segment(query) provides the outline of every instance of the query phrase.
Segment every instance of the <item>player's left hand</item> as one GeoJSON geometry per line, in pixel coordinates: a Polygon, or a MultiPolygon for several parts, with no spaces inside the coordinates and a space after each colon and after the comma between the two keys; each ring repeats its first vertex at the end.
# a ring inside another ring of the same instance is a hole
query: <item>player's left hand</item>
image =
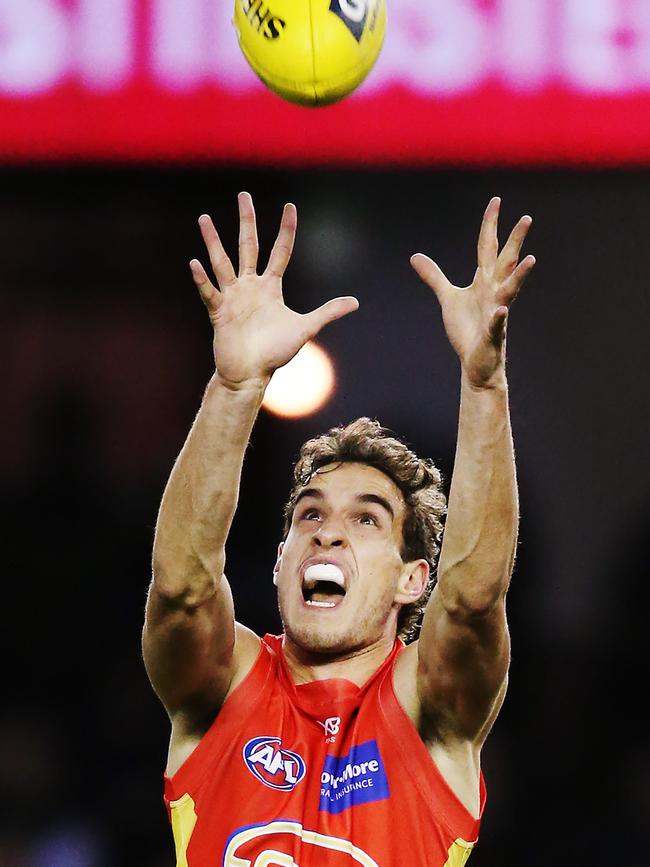
{"type": "Polygon", "coordinates": [[[441,306],[445,330],[452,346],[459,357],[464,373],[474,387],[493,387],[503,377],[505,369],[505,340],[509,309],[527,276],[535,265],[535,258],[529,254],[519,263],[520,251],[532,222],[531,217],[525,216],[520,219],[500,253],[497,234],[501,199],[493,198],[488,205],[483,219],[478,242],[478,266],[472,285],[463,288],[452,285],[436,263],[422,253],[411,257],[411,263],[418,274],[434,291],[441,306]]]}

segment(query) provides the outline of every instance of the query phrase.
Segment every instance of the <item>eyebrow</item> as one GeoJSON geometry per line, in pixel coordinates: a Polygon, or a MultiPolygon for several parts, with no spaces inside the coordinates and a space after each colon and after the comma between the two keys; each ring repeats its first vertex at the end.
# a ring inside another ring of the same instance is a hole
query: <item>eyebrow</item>
{"type": "MultiPolygon", "coordinates": [[[[385,498],[376,494],[366,493],[355,496],[356,502],[374,504],[381,506],[390,516],[393,520],[395,516],[394,511],[389,501],[385,498]]],[[[297,496],[294,507],[295,509],[301,500],[307,497],[311,497],[323,502],[325,498],[321,490],[312,487],[304,489],[297,496]]]]}
{"type": "Polygon", "coordinates": [[[384,509],[394,520],[394,511],[388,500],[379,495],[367,493],[369,494],[363,494],[356,497],[357,501],[364,503],[371,503],[376,504],[384,508],[384,509]]]}
{"type": "Polygon", "coordinates": [[[295,500],[294,509],[295,509],[300,501],[304,498],[308,497],[312,497],[318,499],[322,501],[324,498],[324,496],[320,490],[315,488],[304,488],[298,495],[295,500]]]}

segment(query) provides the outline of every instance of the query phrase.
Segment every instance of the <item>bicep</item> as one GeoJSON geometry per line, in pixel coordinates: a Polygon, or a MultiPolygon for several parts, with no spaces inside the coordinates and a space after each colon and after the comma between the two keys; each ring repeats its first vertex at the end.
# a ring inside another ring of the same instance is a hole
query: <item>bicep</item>
{"type": "Polygon", "coordinates": [[[152,582],[148,595],[143,636],[143,655],[146,669],[153,687],[170,715],[182,710],[195,708],[198,713],[218,709],[224,698],[233,675],[236,661],[234,608],[229,586],[224,576],[210,595],[191,606],[163,595],[152,582]]]}
{"type": "Polygon", "coordinates": [[[418,645],[417,690],[423,712],[432,720],[439,735],[443,739],[448,736],[472,741],[480,745],[485,739],[504,698],[510,657],[510,642],[505,609],[505,599],[500,600],[489,612],[479,615],[465,615],[461,612],[448,612],[436,587],[428,604],[418,645]]]}

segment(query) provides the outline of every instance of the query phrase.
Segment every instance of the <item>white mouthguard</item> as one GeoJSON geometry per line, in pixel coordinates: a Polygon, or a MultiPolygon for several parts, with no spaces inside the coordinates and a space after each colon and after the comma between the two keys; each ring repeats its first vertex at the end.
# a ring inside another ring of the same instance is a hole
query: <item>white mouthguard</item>
{"type": "Polygon", "coordinates": [[[321,563],[309,566],[305,571],[304,576],[304,584],[308,587],[313,587],[319,581],[328,581],[336,584],[345,590],[345,581],[343,573],[336,565],[328,563],[321,563]]]}

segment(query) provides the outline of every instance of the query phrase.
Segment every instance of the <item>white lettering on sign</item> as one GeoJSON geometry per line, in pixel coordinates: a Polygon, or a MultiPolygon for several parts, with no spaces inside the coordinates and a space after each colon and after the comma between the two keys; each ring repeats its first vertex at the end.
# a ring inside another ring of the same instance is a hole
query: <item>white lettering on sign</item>
{"type": "Polygon", "coordinates": [[[0,4],[0,92],[18,95],[28,95],[48,90],[57,83],[68,71],[70,51],[67,14],[54,0],[3,0],[0,4]]]}
{"type": "Polygon", "coordinates": [[[635,40],[630,53],[634,66],[634,74],[645,87],[650,87],[650,4],[645,0],[631,0],[631,5],[635,8],[631,17],[633,23],[632,28],[635,40]]]}
{"type": "Polygon", "coordinates": [[[180,87],[196,85],[205,77],[206,63],[206,47],[204,36],[205,28],[202,14],[205,5],[203,0],[185,0],[181,3],[176,0],[155,0],[152,9],[152,44],[151,58],[152,70],[159,81],[180,87]]]}
{"type": "Polygon", "coordinates": [[[400,81],[418,91],[448,93],[466,90],[482,81],[489,58],[487,17],[469,0],[428,0],[427,4],[413,0],[405,0],[397,10],[391,10],[384,50],[369,80],[368,90],[376,90],[380,86],[400,81]]]}
{"type": "Polygon", "coordinates": [[[525,90],[537,87],[555,72],[553,54],[548,48],[552,43],[552,21],[548,13],[548,0],[500,0],[500,12],[496,33],[496,44],[499,55],[499,68],[500,78],[506,82],[516,82],[518,89],[525,90]]]}
{"type": "MultiPolygon", "coordinates": [[[[401,0],[391,6],[386,42],[380,59],[363,89],[368,93],[398,82],[426,95],[452,95],[466,93],[493,79],[514,90],[527,91],[557,82],[581,92],[620,93],[650,89],[650,0],[496,0],[488,6],[476,0],[401,0]]],[[[65,4],[58,0],[0,0],[0,94],[26,96],[47,92],[65,80],[78,80],[90,91],[115,91],[143,74],[167,90],[186,90],[211,83],[235,93],[262,88],[241,54],[232,25],[232,0],[102,0],[80,0],[65,4]]],[[[365,0],[342,0],[352,18],[366,8],[365,0]]]]}
{"type": "Polygon", "coordinates": [[[95,90],[104,90],[115,89],[128,79],[134,66],[136,44],[134,28],[134,16],[135,8],[132,0],[78,0],[75,41],[78,45],[77,54],[77,68],[85,84],[95,90]]]}
{"type": "Polygon", "coordinates": [[[577,0],[564,0],[564,27],[563,62],[568,76],[574,85],[589,90],[617,91],[625,87],[626,77],[623,64],[624,50],[617,38],[623,24],[620,17],[618,0],[592,0],[588,3],[577,0]]]}

